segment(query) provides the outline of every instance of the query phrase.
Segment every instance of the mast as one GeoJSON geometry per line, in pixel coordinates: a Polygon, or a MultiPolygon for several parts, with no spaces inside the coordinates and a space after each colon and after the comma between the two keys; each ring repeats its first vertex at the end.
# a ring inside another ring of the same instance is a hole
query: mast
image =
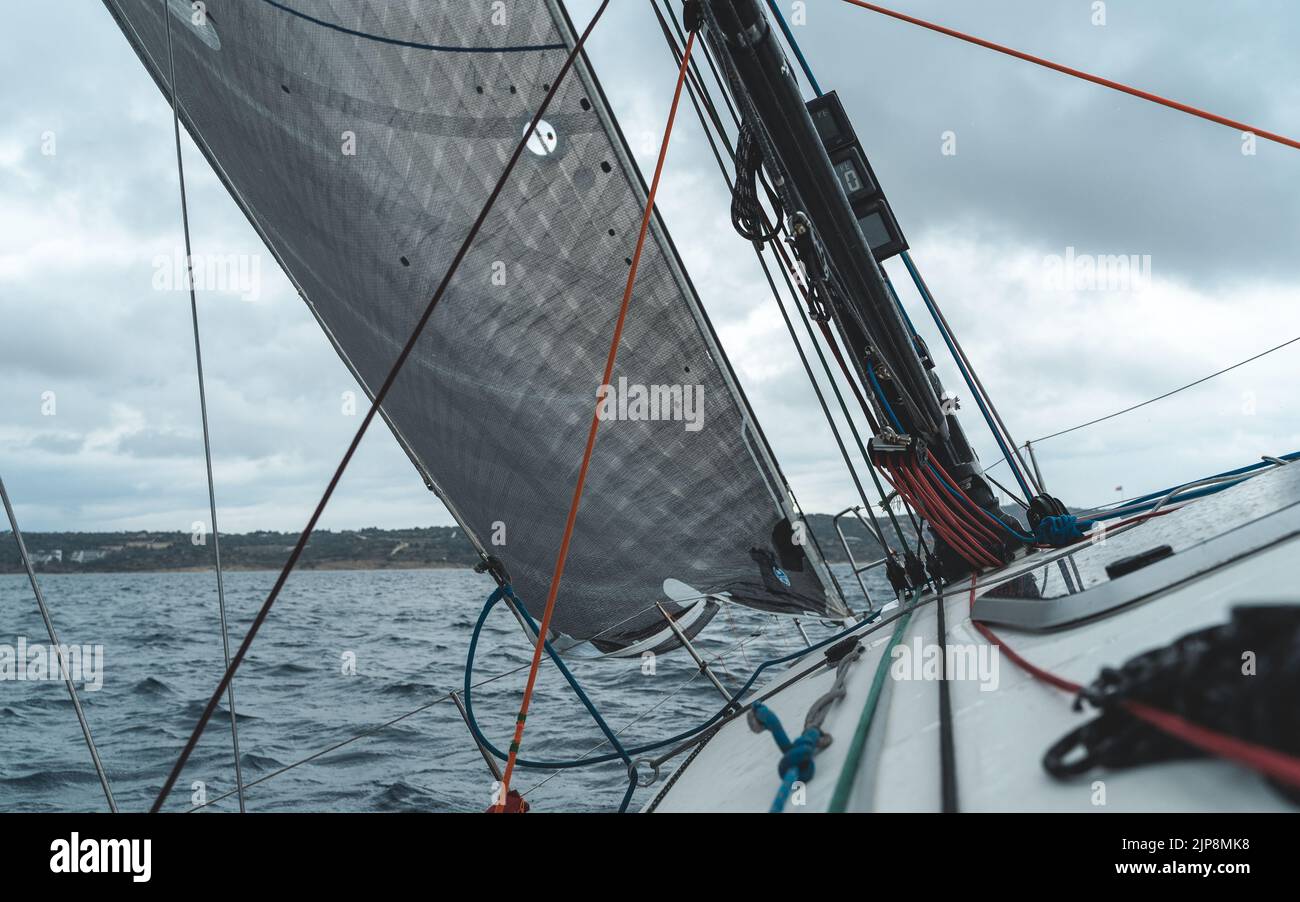
{"type": "MultiPolygon", "coordinates": [[[[952,408],[942,400],[944,391],[923,341],[913,332],[877,259],[907,248],[838,100],[832,94],[812,102],[816,123],[774,28],[759,0],[699,0],[707,39],[723,63],[748,127],[756,128],[763,153],[763,165],[784,208],[788,237],[805,269],[820,317],[833,323],[851,358],[855,377],[867,388],[883,426],[872,445],[931,454],[977,505],[993,514],[1000,512],[997,500],[952,408]],[[846,191],[846,184],[870,196],[869,212],[846,191]],[[871,229],[873,242],[863,232],[871,229]]],[[[940,544],[941,559],[952,560],[940,544]]]]}

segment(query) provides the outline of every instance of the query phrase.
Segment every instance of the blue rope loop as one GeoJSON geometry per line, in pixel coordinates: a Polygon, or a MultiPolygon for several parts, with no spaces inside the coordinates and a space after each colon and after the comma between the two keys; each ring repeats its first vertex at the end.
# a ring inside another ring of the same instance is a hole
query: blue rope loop
{"type": "MultiPolygon", "coordinates": [[[[740,702],[767,669],[798,660],[844,639],[871,625],[881,616],[882,611],[877,609],[861,620],[835,634],[789,654],[761,662],[741,687],[731,697],[723,708],[699,725],[664,739],[632,748],[623,748],[615,737],[611,738],[616,752],[576,759],[542,760],[516,757],[516,766],[532,769],[562,770],[594,766],[622,759],[629,768],[630,784],[619,811],[625,811],[636,786],[635,762],[631,756],[644,754],[678,744],[700,736],[740,707],[740,702]]],[[[475,716],[472,697],[474,665],[478,645],[484,625],[495,606],[508,596],[518,603],[517,608],[536,631],[536,625],[508,584],[489,595],[472,631],[467,651],[462,696],[469,729],[481,748],[504,762],[509,755],[492,743],[482,731],[475,716]]],[[[560,657],[547,641],[545,649],[580,699],[608,736],[613,735],[560,657]]]]}
{"type": "Polygon", "coordinates": [[[778,772],[782,781],[770,809],[770,813],[782,813],[796,782],[809,783],[815,774],[815,758],[823,734],[820,729],[813,727],[806,730],[792,741],[789,737],[775,712],[761,703],[755,703],[750,711],[761,730],[771,732],[778,747],[783,753],[778,763],[778,772]]]}
{"type": "Polygon", "coordinates": [[[1052,545],[1056,547],[1063,547],[1086,537],[1086,532],[1096,524],[1093,520],[1080,520],[1076,515],[1055,515],[1041,518],[1035,527],[1034,536],[1039,543],[1052,545]]]}
{"type": "MultiPolygon", "coordinates": [[[[544,649],[564,678],[615,750],[613,754],[601,757],[605,762],[621,758],[627,767],[629,783],[618,810],[620,814],[626,812],[638,783],[635,763],[614,732],[550,643],[545,640],[544,649]]],[[[490,595],[471,638],[469,657],[465,671],[464,700],[471,731],[480,744],[502,760],[508,759],[508,755],[491,745],[482,734],[472,713],[470,694],[473,657],[483,624],[488,614],[501,600],[508,598],[515,603],[514,607],[540,639],[540,629],[507,582],[490,595]]],[[[515,762],[522,766],[529,766],[518,756],[515,762]]],[[[512,742],[512,750],[518,751],[512,742]]]]}

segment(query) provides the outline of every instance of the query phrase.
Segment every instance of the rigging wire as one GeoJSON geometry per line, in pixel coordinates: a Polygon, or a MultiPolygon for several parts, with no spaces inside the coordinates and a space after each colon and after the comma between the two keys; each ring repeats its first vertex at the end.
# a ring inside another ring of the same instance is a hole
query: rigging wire
{"type": "Polygon", "coordinates": [[[16,543],[52,647],[58,658],[61,674],[68,692],[88,750],[111,812],[116,814],[119,810],[111,789],[111,785],[88,724],[68,665],[65,650],[59,640],[13,508],[2,478],[0,478],[0,499],[3,503],[16,543]]]}
{"type": "Polygon", "coordinates": [[[1206,376],[1150,399],[1104,416],[1031,440],[1030,444],[1038,444],[1048,440],[1069,434],[1112,419],[1165,399],[1202,384],[1278,351],[1300,342],[1300,335],[1260,353],[1206,376]]]}
{"type": "MultiPolygon", "coordinates": [[[[502,811],[509,794],[511,780],[525,729],[526,720],[552,619],[585,486],[598,435],[601,420],[599,401],[592,415],[585,447],[571,502],[534,648],[532,663],[517,718],[515,732],[501,783],[502,811]]],[[[600,386],[610,386],[639,268],[655,210],[655,201],[661,182],[682,93],[688,72],[688,63],[695,44],[696,32],[691,32],[685,48],[653,178],[650,185],[640,228],[600,386]]],[[[606,393],[601,390],[601,402],[606,393]]]]}
{"type": "MultiPolygon", "coordinates": [[[[864,504],[868,504],[866,495],[841,434],[803,348],[798,338],[760,246],[763,242],[750,238],[759,263],[808,378],[846,466],[864,504]]],[[[701,105],[712,106],[708,95],[700,81],[700,96],[695,85],[688,85],[688,95],[699,120],[725,183],[734,196],[735,189],[713,135],[707,125],[701,105]]],[[[652,9],[655,13],[667,42],[678,64],[682,64],[683,55],[657,5],[652,3],[652,9]]],[[[720,132],[724,143],[733,160],[738,160],[737,151],[733,149],[725,132],[720,132]]],[[[841,407],[856,438],[856,430],[841,397],[841,407]]],[[[715,107],[712,119],[720,130],[715,107]]],[[[785,280],[793,295],[794,290],[787,275],[785,280]]],[[[859,437],[858,444],[865,458],[865,449],[859,437]]],[[[838,388],[832,380],[832,387],[838,396],[838,388]]]]}
{"type": "Polygon", "coordinates": [[[861,0],[843,0],[849,4],[979,46],[1046,68],[1151,102],[1292,148],[1300,149],[1300,141],[1271,132],[1130,86],[1076,69],[1002,45],[861,0]]]}
{"type": "MultiPolygon", "coordinates": [[[[192,245],[182,147],[179,108],[179,90],[177,80],[171,18],[167,0],[162,0],[166,29],[170,92],[171,96],[177,167],[186,258],[186,273],[190,299],[207,483],[217,587],[220,629],[225,668],[230,668],[231,659],[216,499],[197,300],[193,269],[192,245]]],[[[227,687],[227,692],[236,783],[238,789],[240,813],[247,813],[242,771],[234,683],[233,678],[227,687]]]]}
{"type": "MultiPolygon", "coordinates": [[[[248,783],[246,787],[253,787],[363,739],[367,738],[430,708],[449,700],[464,690],[456,689],[445,693],[416,708],[385,722],[365,729],[248,783]]],[[[625,624],[657,608],[653,603],[582,641],[579,645],[590,643],[616,630],[625,624]]],[[[529,664],[525,663],[472,684],[471,688],[476,689],[492,684],[528,669],[529,664]]],[[[186,814],[211,806],[234,795],[236,791],[232,790],[188,809],[186,814]]],[[[605,655],[590,658],[572,659],[570,666],[575,667],[602,661],[605,655]]],[[[417,670],[399,677],[398,682],[428,673],[428,665],[417,670]]],[[[730,654],[729,650],[723,652],[720,657],[730,654]]],[[[561,656],[566,656],[571,649],[567,649],[561,656]]]]}
{"type": "Polygon", "coordinates": [[[269,593],[180,754],[151,808],[152,812],[158,812],[169,795],[216,709],[222,694],[233,677],[301,556],[314,529],[365,435],[455,275],[481,230],[561,84],[579,56],[588,37],[609,6],[610,0],[603,1],[569,54],[520,140],[433,295],[374,398],[362,422],[269,593]]]}
{"type": "MultiPolygon", "coordinates": [[[[1020,455],[1015,442],[987,392],[916,266],[908,250],[904,250],[901,256],[915,285],[934,321],[989,428],[1027,498],[1043,492],[1020,455]],[[1038,491],[1031,491],[1029,483],[1034,484],[1038,491]]],[[[815,93],[819,97],[824,95],[810,64],[775,0],[767,0],[767,4],[815,93]]],[[[916,333],[904,306],[882,266],[881,273],[898,310],[916,338],[916,333]]]]}
{"type": "MultiPolygon", "coordinates": [[[[806,292],[793,274],[793,267],[780,244],[772,241],[771,246],[782,265],[777,266],[788,292],[793,297],[802,322],[862,457],[866,461],[882,505],[892,524],[901,548],[907,549],[908,542],[889,505],[877,474],[870,466],[866,447],[822,350],[814,335],[806,312],[797,299],[801,292],[807,301],[806,292]]],[[[830,429],[864,506],[872,509],[839,429],[792,324],[763,252],[765,248],[754,243],[755,254],[830,429]]],[[[720,141],[739,170],[739,158],[695,63],[691,61],[696,73],[695,86],[689,87],[691,101],[728,190],[734,192],[733,183],[717,146],[720,141]],[[707,112],[718,137],[716,142],[703,113],[707,112]]],[[[705,60],[722,94],[738,132],[743,130],[742,120],[733,105],[706,43],[703,47],[705,60]]],[[[852,377],[824,323],[823,331],[854,393],[860,402],[873,430],[878,431],[869,407],[852,377]]],[[[680,62],[681,51],[658,6],[652,3],[652,7],[675,58],[680,62]]],[[[679,38],[684,35],[679,19],[669,0],[663,2],[679,38]]],[[[920,542],[920,529],[913,516],[913,525],[920,542]]]]}

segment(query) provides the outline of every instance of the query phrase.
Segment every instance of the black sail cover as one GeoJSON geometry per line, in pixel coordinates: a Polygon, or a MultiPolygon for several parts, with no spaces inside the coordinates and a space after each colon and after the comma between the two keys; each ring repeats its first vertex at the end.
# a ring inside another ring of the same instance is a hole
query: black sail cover
{"type": "MultiPolygon", "coordinates": [[[[368,393],[381,385],[576,40],[559,0],[105,0],[106,5],[168,98],[167,19],[169,14],[184,123],[368,393]]],[[[564,83],[381,411],[419,471],[482,551],[500,558],[534,618],[542,613],[643,209],[645,187],[585,59],[564,83]]],[[[606,651],[631,645],[665,629],[658,602],[677,614],[698,595],[720,595],[765,611],[839,618],[847,612],[814,545],[791,540],[794,505],[658,218],[642,263],[553,621],[556,633],[578,639],[597,637],[606,651]]]]}

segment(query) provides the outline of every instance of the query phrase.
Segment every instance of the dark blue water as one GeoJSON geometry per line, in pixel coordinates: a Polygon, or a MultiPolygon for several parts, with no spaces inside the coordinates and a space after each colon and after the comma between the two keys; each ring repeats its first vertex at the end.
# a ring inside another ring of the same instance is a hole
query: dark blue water
{"type": "MultiPolygon", "coordinates": [[[[381,723],[401,716],[460,687],[470,631],[492,584],[469,570],[305,572],[292,577],[236,678],[236,699],[244,779],[248,784],[381,723]],[[355,655],[356,675],[343,672],[348,654],[355,655]]],[[[64,645],[103,645],[103,687],[81,697],[121,809],[142,811],[149,806],[223,671],[214,577],[211,573],[46,575],[40,579],[64,645]]],[[[490,803],[494,782],[453,704],[446,700],[393,726],[248,788],[248,806],[252,811],[479,811],[490,803]]],[[[105,804],[62,681],[0,681],[0,811],[104,810],[105,804]]],[[[721,697],[679,652],[657,660],[654,674],[643,674],[641,660],[576,660],[573,671],[627,743],[651,742],[701,722],[720,708],[721,697]]],[[[763,659],[795,650],[801,642],[790,621],[729,608],[698,641],[705,656],[726,655],[719,672],[734,687],[763,659]]],[[[545,666],[528,722],[524,754],[568,759],[589,753],[603,739],[553,668],[545,666]]],[[[514,783],[538,810],[611,810],[617,806],[627,781],[618,763],[561,773],[526,770],[514,783]]],[[[229,715],[224,705],[205,733],[167,807],[181,811],[235,788],[229,715]]],[[[499,606],[485,631],[476,671],[477,681],[527,665],[532,652],[507,609],[499,606]]],[[[0,576],[0,645],[16,646],[20,637],[46,646],[45,632],[25,576],[0,576]]],[[[526,673],[521,671],[475,691],[475,707],[484,730],[506,748],[526,673]]],[[[228,573],[226,582],[233,648],[275,579],[274,573],[228,573]]],[[[207,806],[208,811],[237,811],[234,797],[207,806]]],[[[814,638],[829,631],[809,623],[814,638]]]]}

